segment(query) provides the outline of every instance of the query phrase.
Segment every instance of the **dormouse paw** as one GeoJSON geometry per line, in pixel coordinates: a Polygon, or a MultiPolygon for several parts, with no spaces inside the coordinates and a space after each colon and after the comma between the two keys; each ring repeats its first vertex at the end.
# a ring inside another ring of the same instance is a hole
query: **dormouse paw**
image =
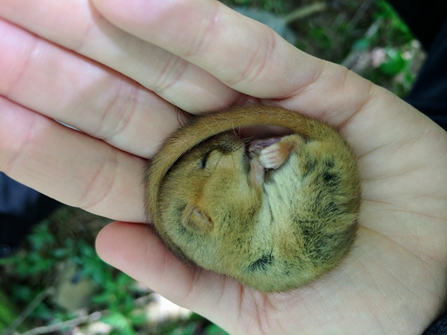
{"type": "Polygon", "coordinates": [[[294,146],[294,143],[290,141],[284,141],[284,140],[273,144],[261,150],[259,157],[260,162],[264,168],[269,169],[276,169],[280,167],[284,163],[288,157],[294,146]]]}
{"type": "Polygon", "coordinates": [[[271,137],[273,138],[263,139],[257,139],[252,142],[249,147],[249,152],[254,156],[259,156],[261,152],[264,148],[268,147],[276,143],[281,141],[282,137],[271,137]]]}

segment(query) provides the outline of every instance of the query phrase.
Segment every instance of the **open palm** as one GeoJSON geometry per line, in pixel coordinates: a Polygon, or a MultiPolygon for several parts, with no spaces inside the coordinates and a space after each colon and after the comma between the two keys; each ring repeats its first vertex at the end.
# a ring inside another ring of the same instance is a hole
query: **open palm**
{"type": "Polygon", "coordinates": [[[387,91],[375,86],[343,68],[306,55],[285,42],[266,27],[243,17],[212,0],[145,1],[103,0],[88,1],[64,2],[53,0],[0,0],[0,42],[5,53],[0,57],[0,154],[0,169],[12,177],[61,201],[122,222],[112,223],[101,232],[97,241],[98,253],[106,260],[170,299],[211,319],[233,334],[417,334],[422,332],[441,311],[446,299],[447,263],[447,134],[417,111],[387,91]],[[343,264],[316,282],[290,292],[265,295],[243,287],[234,280],[198,269],[194,271],[185,267],[166,250],[149,226],[127,222],[145,222],[142,179],[146,159],[151,157],[165,138],[182,123],[178,108],[194,114],[223,108],[250,100],[277,104],[327,122],[339,129],[359,158],[363,195],[359,233],[353,250],[343,264]],[[66,128],[52,119],[72,125],[82,132],[66,128]]]}

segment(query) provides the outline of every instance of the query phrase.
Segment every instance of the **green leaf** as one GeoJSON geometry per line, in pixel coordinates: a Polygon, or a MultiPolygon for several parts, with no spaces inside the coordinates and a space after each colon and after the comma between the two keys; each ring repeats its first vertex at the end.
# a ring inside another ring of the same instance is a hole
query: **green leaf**
{"type": "Polygon", "coordinates": [[[212,324],[207,327],[206,326],[205,333],[208,335],[229,335],[229,334],[218,326],[214,324],[212,324]]]}
{"type": "Polygon", "coordinates": [[[35,229],[33,233],[29,236],[29,240],[33,249],[35,250],[39,250],[43,249],[43,248],[55,243],[55,239],[53,235],[49,232],[48,227],[49,222],[45,220],[45,221],[41,222],[35,229]]]}
{"type": "Polygon", "coordinates": [[[363,51],[367,50],[370,46],[370,42],[366,37],[364,38],[359,39],[353,43],[353,49],[359,51],[363,51]]]}
{"type": "Polygon", "coordinates": [[[192,324],[187,324],[189,325],[179,328],[175,329],[170,332],[169,331],[169,335],[192,335],[196,334],[196,326],[193,322],[192,324]]]}
{"type": "Polygon", "coordinates": [[[14,299],[18,301],[29,302],[34,298],[35,294],[31,288],[27,286],[18,285],[14,285],[12,289],[12,295],[14,299]]]}
{"type": "Polygon", "coordinates": [[[11,324],[18,316],[17,309],[12,300],[12,299],[5,294],[0,290],[0,331],[2,330],[11,324]]]}
{"type": "Polygon", "coordinates": [[[118,285],[126,285],[133,281],[133,279],[129,276],[126,274],[122,272],[120,272],[117,277],[117,279],[116,281],[118,285]]]}
{"type": "Polygon", "coordinates": [[[387,24],[386,28],[393,36],[395,40],[399,40],[401,44],[402,43],[407,43],[411,41],[413,37],[408,27],[399,16],[395,11],[392,6],[383,0],[379,0],[376,4],[377,10],[373,16],[377,19],[381,19],[386,20],[387,24]]]}
{"type": "Polygon", "coordinates": [[[96,304],[106,304],[108,303],[110,299],[110,295],[109,292],[105,291],[91,297],[91,301],[96,304]]]}
{"type": "Polygon", "coordinates": [[[53,316],[53,311],[44,303],[42,303],[38,305],[31,314],[31,316],[32,316],[39,319],[47,320],[52,318],[53,316]]]}
{"type": "Polygon", "coordinates": [[[105,323],[110,325],[114,328],[118,330],[120,332],[117,334],[128,335],[135,335],[136,333],[132,326],[132,325],[129,319],[127,319],[124,315],[120,313],[115,312],[110,314],[102,316],[100,320],[105,323]]]}
{"type": "Polygon", "coordinates": [[[327,35],[324,29],[320,27],[315,27],[309,31],[310,36],[315,40],[315,42],[325,49],[329,49],[332,47],[332,43],[328,36],[327,35]]]}
{"type": "Polygon", "coordinates": [[[379,70],[384,74],[391,76],[397,75],[399,73],[403,71],[406,65],[406,62],[402,56],[400,52],[399,52],[393,48],[390,47],[385,49],[386,57],[386,61],[382,63],[379,67],[379,70]]]}
{"type": "Polygon", "coordinates": [[[193,312],[189,317],[188,320],[192,321],[197,322],[203,323],[205,319],[206,321],[207,319],[202,316],[198,314],[193,312]]]}
{"type": "Polygon", "coordinates": [[[70,254],[71,250],[64,248],[55,248],[53,252],[53,256],[57,258],[62,258],[66,257],[70,254]]]}
{"type": "Polygon", "coordinates": [[[120,313],[116,312],[104,315],[99,319],[103,322],[110,325],[115,328],[122,329],[128,326],[129,325],[129,321],[124,315],[120,313]]]}
{"type": "Polygon", "coordinates": [[[130,313],[129,318],[132,324],[135,325],[141,325],[145,324],[148,320],[148,318],[147,314],[143,311],[139,310],[141,311],[132,311],[134,312],[130,313]]]}

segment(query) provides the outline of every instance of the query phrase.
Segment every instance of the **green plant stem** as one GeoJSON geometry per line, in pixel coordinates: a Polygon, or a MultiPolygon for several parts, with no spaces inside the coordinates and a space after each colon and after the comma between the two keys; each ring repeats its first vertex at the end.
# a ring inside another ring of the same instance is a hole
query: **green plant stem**
{"type": "Polygon", "coordinates": [[[20,326],[24,320],[28,317],[39,304],[49,296],[53,294],[54,294],[54,288],[50,287],[49,287],[36,296],[34,299],[27,307],[13,322],[9,327],[5,330],[4,335],[9,335],[14,333],[18,326],[20,326]]]}
{"type": "Polygon", "coordinates": [[[283,17],[284,20],[287,24],[306,17],[315,13],[323,11],[327,8],[326,4],[321,2],[317,2],[310,5],[298,8],[289,14],[283,17]]]}
{"type": "MultiPolygon", "coordinates": [[[[355,65],[364,52],[363,50],[361,51],[357,50],[353,48],[350,52],[340,64],[345,67],[349,69],[353,69],[355,65]]],[[[367,39],[371,39],[373,35],[377,32],[383,20],[381,19],[376,19],[378,20],[374,21],[368,29],[364,36],[367,39]]]]}
{"type": "Polygon", "coordinates": [[[364,2],[363,2],[349,23],[349,25],[354,26],[359,22],[365,13],[376,1],[377,0],[369,0],[364,2]]]}
{"type": "Polygon", "coordinates": [[[20,335],[33,335],[44,334],[57,331],[67,327],[73,327],[85,323],[89,322],[96,321],[106,312],[97,311],[87,315],[83,316],[48,326],[38,327],[23,333],[20,335]]]}

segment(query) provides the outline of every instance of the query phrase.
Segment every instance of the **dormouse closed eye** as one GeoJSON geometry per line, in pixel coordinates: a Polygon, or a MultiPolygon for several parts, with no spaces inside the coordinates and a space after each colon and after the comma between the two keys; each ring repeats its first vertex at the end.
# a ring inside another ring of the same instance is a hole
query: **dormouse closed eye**
{"type": "Polygon", "coordinates": [[[202,158],[200,163],[200,167],[202,170],[206,168],[206,165],[209,157],[213,150],[211,151],[206,152],[202,158]]]}

